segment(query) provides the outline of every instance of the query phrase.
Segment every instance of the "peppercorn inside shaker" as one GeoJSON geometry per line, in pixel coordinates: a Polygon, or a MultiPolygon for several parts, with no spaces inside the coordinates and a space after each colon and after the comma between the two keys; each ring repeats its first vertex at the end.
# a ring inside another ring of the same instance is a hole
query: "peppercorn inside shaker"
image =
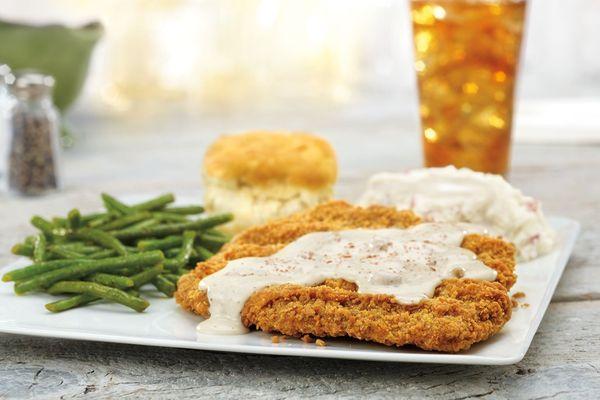
{"type": "Polygon", "coordinates": [[[34,72],[23,72],[18,74],[15,81],[10,88],[15,100],[9,116],[9,130],[8,179],[8,188],[13,192],[24,195],[39,195],[59,188],[60,184],[59,173],[59,115],[52,102],[51,95],[55,80],[50,76],[34,72]]]}

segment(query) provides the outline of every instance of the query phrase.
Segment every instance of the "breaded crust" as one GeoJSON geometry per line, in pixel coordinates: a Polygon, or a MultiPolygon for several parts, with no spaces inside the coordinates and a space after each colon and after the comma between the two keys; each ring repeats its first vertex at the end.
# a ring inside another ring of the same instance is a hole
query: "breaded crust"
{"type": "Polygon", "coordinates": [[[266,186],[276,184],[315,190],[329,187],[335,183],[337,176],[337,165],[335,153],[330,144],[322,138],[306,133],[262,132],[250,132],[236,135],[225,135],[216,140],[208,149],[205,156],[203,167],[206,178],[218,179],[228,181],[235,181],[237,185],[247,185],[266,186]]]}
{"type": "MultiPolygon", "coordinates": [[[[462,246],[474,252],[482,262],[497,271],[497,280],[492,282],[463,279],[446,279],[436,290],[434,297],[414,305],[398,304],[392,296],[363,294],[357,293],[355,284],[341,280],[328,280],[319,285],[310,287],[295,285],[276,285],[257,291],[247,300],[240,316],[245,326],[292,336],[313,335],[323,337],[347,336],[358,339],[399,346],[411,344],[427,350],[455,352],[469,348],[472,344],[486,339],[500,330],[511,317],[511,302],[507,292],[516,280],[514,273],[514,246],[499,239],[476,235],[466,235],[462,246]]],[[[409,211],[398,211],[393,208],[374,206],[366,208],[355,207],[340,201],[332,201],[308,211],[242,232],[220,252],[208,261],[198,264],[197,268],[180,278],[175,298],[182,307],[205,317],[209,316],[209,304],[205,293],[197,289],[200,279],[224,267],[229,260],[251,256],[269,256],[304,234],[312,232],[362,228],[405,228],[419,223],[419,218],[409,211]]]]}

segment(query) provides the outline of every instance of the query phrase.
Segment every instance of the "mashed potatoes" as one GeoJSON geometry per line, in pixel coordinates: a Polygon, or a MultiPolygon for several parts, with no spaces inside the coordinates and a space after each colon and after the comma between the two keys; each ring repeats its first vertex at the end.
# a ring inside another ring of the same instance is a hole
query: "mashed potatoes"
{"type": "Polygon", "coordinates": [[[359,202],[364,205],[377,204],[394,206],[399,209],[410,209],[428,221],[445,222],[467,222],[488,226],[491,231],[500,234],[517,247],[519,259],[523,261],[533,259],[550,251],[554,245],[556,236],[543,215],[539,201],[524,195],[498,175],[475,172],[467,168],[444,167],[412,170],[404,173],[380,173],[371,177],[366,191],[359,202]]]}

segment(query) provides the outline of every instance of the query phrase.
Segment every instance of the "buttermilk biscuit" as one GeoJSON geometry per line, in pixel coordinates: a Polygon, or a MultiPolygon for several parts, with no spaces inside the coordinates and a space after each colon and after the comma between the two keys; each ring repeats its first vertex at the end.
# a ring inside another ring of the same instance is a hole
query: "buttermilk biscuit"
{"type": "Polygon", "coordinates": [[[234,212],[235,220],[226,226],[229,231],[234,233],[245,228],[309,208],[330,199],[332,194],[332,188],[337,176],[337,165],[334,151],[328,142],[315,136],[303,133],[251,132],[243,134],[223,136],[211,145],[206,153],[203,166],[203,175],[205,186],[205,206],[209,212],[234,212]]]}

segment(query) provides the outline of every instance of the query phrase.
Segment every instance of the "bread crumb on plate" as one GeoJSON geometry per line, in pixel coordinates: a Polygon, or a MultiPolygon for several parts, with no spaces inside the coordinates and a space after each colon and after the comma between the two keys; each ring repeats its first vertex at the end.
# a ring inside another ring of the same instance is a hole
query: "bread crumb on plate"
{"type": "Polygon", "coordinates": [[[314,341],[314,339],[309,335],[303,335],[300,339],[305,343],[313,343],[314,341]]]}

